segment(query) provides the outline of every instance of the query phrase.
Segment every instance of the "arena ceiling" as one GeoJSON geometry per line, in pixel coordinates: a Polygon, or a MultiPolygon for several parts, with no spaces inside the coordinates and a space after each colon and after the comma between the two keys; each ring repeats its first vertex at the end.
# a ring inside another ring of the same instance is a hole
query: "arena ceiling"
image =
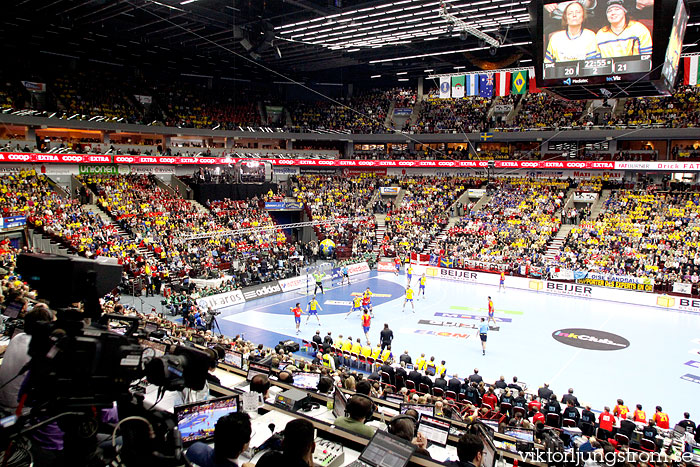
{"type": "MultiPolygon", "coordinates": [[[[8,5],[0,19],[3,54],[8,61],[37,57],[72,58],[110,65],[160,69],[167,72],[257,80],[279,80],[274,71],[297,80],[395,84],[434,72],[443,73],[533,64],[527,0],[449,0],[446,12],[502,43],[497,49],[469,33],[460,33],[459,28],[451,28],[446,18],[440,15],[440,0],[388,0],[371,2],[351,0],[17,0],[8,5]]],[[[688,0],[691,17],[685,43],[690,45],[699,39],[700,0],[688,0]]],[[[700,51],[699,46],[685,47],[683,52],[700,51]]]]}

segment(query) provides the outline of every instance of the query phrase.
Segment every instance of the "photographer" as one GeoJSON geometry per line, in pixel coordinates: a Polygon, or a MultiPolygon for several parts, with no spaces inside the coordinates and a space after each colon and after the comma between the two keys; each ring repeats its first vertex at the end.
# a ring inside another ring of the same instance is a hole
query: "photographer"
{"type": "Polygon", "coordinates": [[[0,408],[6,412],[12,412],[18,407],[18,395],[26,373],[26,367],[30,359],[28,353],[32,330],[40,322],[49,322],[53,320],[53,314],[44,303],[40,303],[24,315],[24,331],[14,336],[11,340],[5,352],[0,370],[0,408]]]}

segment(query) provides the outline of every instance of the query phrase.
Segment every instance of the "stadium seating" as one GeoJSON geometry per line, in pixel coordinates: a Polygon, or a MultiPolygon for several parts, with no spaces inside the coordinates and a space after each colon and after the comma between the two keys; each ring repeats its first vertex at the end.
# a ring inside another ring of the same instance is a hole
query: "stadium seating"
{"type": "Polygon", "coordinates": [[[696,193],[659,193],[644,191],[621,190],[614,192],[605,203],[605,209],[598,219],[581,223],[571,231],[565,244],[566,248],[560,259],[561,265],[570,268],[651,278],[666,289],[676,281],[698,284],[698,271],[700,267],[700,256],[697,245],[697,227],[700,210],[700,196],[696,193]]]}
{"type": "Polygon", "coordinates": [[[358,220],[342,224],[324,224],[313,226],[319,241],[328,238],[335,242],[337,250],[337,257],[343,259],[360,256],[367,252],[371,252],[373,248],[375,223],[373,215],[368,209],[368,204],[375,192],[377,180],[372,174],[349,177],[302,176],[298,178],[299,186],[295,188],[294,195],[299,202],[305,203],[305,208],[311,220],[318,221],[329,221],[341,218],[369,217],[367,220],[358,220]]]}
{"type": "Polygon", "coordinates": [[[563,198],[568,188],[568,182],[550,179],[504,178],[496,181],[497,188],[487,205],[478,210],[467,213],[457,224],[448,231],[448,237],[439,243],[433,253],[455,259],[452,264],[466,266],[468,260],[472,260],[495,264],[508,264],[515,263],[543,266],[545,248],[549,240],[559,229],[561,222],[555,214],[563,205],[563,198]]]}

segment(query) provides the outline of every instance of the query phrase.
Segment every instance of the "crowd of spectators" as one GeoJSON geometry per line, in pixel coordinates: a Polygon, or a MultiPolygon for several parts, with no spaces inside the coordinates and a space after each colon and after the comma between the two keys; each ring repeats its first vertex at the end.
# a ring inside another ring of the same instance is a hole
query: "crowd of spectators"
{"type": "Polygon", "coordinates": [[[125,88],[114,78],[106,74],[100,74],[98,78],[83,71],[57,78],[53,84],[53,91],[65,118],[69,118],[77,114],[85,118],[96,116],[101,116],[130,123],[143,123],[143,113],[130,99],[125,93],[125,88]],[[95,80],[99,80],[101,85],[96,85],[95,80]]]}
{"type": "Polygon", "coordinates": [[[255,101],[251,99],[246,91],[224,89],[212,90],[203,85],[194,85],[182,83],[178,83],[161,89],[158,98],[162,100],[162,106],[166,116],[165,125],[192,128],[211,128],[216,127],[230,130],[248,126],[261,126],[260,112],[255,101]]]}
{"type": "Polygon", "coordinates": [[[559,259],[561,265],[568,268],[648,278],[660,284],[664,283],[683,282],[697,285],[700,280],[700,251],[698,247],[698,233],[700,225],[700,194],[665,192],[620,190],[613,192],[604,205],[604,210],[596,220],[582,222],[571,231],[567,239],[564,251],[559,259]]]}
{"type": "Polygon", "coordinates": [[[483,132],[488,126],[487,113],[491,104],[491,99],[477,96],[468,96],[463,98],[447,99],[442,99],[438,97],[430,97],[424,100],[418,117],[413,124],[404,129],[417,133],[440,133],[457,131],[458,132],[483,132]]]}
{"type": "Polygon", "coordinates": [[[697,86],[680,86],[671,96],[661,97],[630,98],[625,101],[624,112],[618,118],[617,124],[624,126],[653,126],[678,128],[697,127],[700,123],[700,91],[697,86]]]}
{"type": "Polygon", "coordinates": [[[287,131],[304,131],[323,130],[341,132],[365,134],[372,133],[384,133],[388,131],[385,127],[387,115],[394,93],[391,91],[371,90],[349,98],[338,98],[337,103],[328,101],[308,102],[295,102],[290,105],[292,124],[287,131]]]}
{"type": "Polygon", "coordinates": [[[558,99],[545,93],[525,94],[520,103],[520,107],[515,117],[510,125],[511,128],[522,128],[533,129],[549,127],[561,128],[562,127],[577,127],[586,126],[585,122],[581,118],[586,105],[586,101],[569,101],[558,99]]]}
{"type": "Polygon", "coordinates": [[[15,174],[8,174],[0,177],[0,207],[4,216],[26,216],[28,223],[74,253],[90,258],[105,257],[117,258],[123,264],[131,262],[137,246],[132,240],[119,234],[115,225],[104,222],[98,215],[83,209],[78,201],[62,195],[53,189],[45,176],[36,174],[35,170],[24,170],[15,174]]]}
{"type": "Polygon", "coordinates": [[[386,230],[381,246],[383,256],[404,256],[412,252],[423,252],[449,222],[449,209],[458,199],[467,187],[470,181],[461,177],[428,177],[417,176],[383,180],[389,186],[397,186],[406,191],[400,204],[385,215],[386,230]]]}
{"type": "Polygon", "coordinates": [[[298,183],[292,193],[298,202],[304,203],[310,218],[315,221],[329,221],[329,224],[321,224],[314,227],[319,240],[330,239],[334,241],[336,245],[338,256],[343,258],[360,256],[372,251],[375,241],[375,220],[368,205],[375,193],[378,181],[374,174],[368,173],[348,177],[334,176],[310,175],[298,177],[298,183]],[[332,223],[333,220],[365,217],[344,223],[332,223]]]}
{"type": "Polygon", "coordinates": [[[569,186],[566,181],[551,179],[535,179],[515,177],[496,179],[492,197],[482,209],[469,212],[449,230],[448,237],[437,244],[435,254],[453,259],[455,265],[467,265],[469,260],[497,264],[519,263],[540,266],[544,264],[544,255],[547,243],[560,227],[561,221],[555,213],[562,208],[565,194],[569,186]]]}

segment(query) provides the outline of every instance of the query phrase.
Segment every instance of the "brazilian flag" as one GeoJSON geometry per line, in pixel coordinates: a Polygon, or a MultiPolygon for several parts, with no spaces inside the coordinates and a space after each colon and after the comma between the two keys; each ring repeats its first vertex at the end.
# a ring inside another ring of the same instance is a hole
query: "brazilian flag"
{"type": "Polygon", "coordinates": [[[528,76],[527,70],[521,70],[513,73],[511,94],[525,94],[527,90],[528,76]]]}

